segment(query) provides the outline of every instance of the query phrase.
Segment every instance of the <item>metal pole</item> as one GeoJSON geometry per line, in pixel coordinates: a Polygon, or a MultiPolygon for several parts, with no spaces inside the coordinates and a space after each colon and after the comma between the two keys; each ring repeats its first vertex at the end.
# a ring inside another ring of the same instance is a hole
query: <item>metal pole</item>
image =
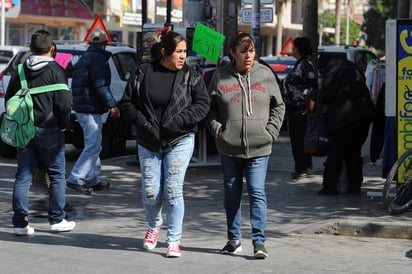
{"type": "Polygon", "coordinates": [[[347,4],[346,19],[346,45],[349,45],[349,33],[350,23],[349,25],[350,17],[350,0],[348,0],[347,4]]]}
{"type": "Polygon", "coordinates": [[[171,21],[171,12],[172,2],[171,0],[167,0],[167,4],[166,19],[166,25],[170,25],[171,21]]]}
{"type": "Polygon", "coordinates": [[[252,30],[252,35],[255,41],[256,55],[256,57],[259,57],[261,54],[261,46],[260,27],[260,0],[254,0],[253,3],[253,11],[252,30]]]}
{"type": "Polygon", "coordinates": [[[285,3],[282,1],[276,1],[276,6],[277,22],[276,29],[277,27],[276,36],[276,47],[275,54],[279,56],[282,49],[282,42],[283,26],[282,24],[283,20],[284,8],[285,3]]]}
{"type": "Polygon", "coordinates": [[[145,23],[147,23],[147,0],[142,0],[142,20],[141,31],[137,33],[137,59],[139,65],[142,61],[143,49],[143,32],[145,23]]]}
{"type": "Polygon", "coordinates": [[[5,0],[1,0],[1,31],[1,45],[4,46],[5,44],[5,0]]]}

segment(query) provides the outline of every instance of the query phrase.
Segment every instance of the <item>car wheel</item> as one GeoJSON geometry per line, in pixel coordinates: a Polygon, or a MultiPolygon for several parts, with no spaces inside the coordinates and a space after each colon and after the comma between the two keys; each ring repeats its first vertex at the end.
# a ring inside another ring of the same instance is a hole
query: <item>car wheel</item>
{"type": "Polygon", "coordinates": [[[109,158],[115,156],[124,155],[126,148],[126,142],[128,134],[128,125],[124,119],[118,118],[111,118],[109,117],[103,127],[102,138],[102,149],[100,154],[100,158],[103,159],[109,158]]]}

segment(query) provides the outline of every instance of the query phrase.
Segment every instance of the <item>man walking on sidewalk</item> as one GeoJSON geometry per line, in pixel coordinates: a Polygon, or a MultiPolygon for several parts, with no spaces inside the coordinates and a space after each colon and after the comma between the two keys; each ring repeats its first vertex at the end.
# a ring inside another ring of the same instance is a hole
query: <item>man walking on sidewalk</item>
{"type": "MultiPolygon", "coordinates": [[[[13,188],[13,235],[30,235],[34,233],[34,228],[29,226],[28,219],[29,212],[28,205],[28,194],[34,170],[40,165],[45,168],[50,180],[48,218],[50,225],[50,230],[54,232],[61,232],[74,230],[75,222],[66,220],[67,215],[64,209],[66,189],[65,176],[65,152],[64,131],[69,123],[72,98],[71,93],[67,90],[56,90],[32,95],[34,115],[34,123],[38,128],[35,136],[26,147],[17,150],[18,158],[16,178],[13,188]]],[[[58,83],[67,85],[67,80],[63,68],[56,63],[53,57],[56,50],[52,36],[46,30],[38,30],[32,35],[30,47],[32,54],[24,64],[23,68],[27,81],[27,87],[32,88],[58,83]]],[[[17,70],[11,78],[5,97],[6,101],[16,94],[21,88],[21,82],[17,70]]]]}
{"type": "Polygon", "coordinates": [[[90,195],[96,190],[101,190],[109,187],[110,183],[100,181],[99,176],[100,176],[101,166],[99,155],[101,150],[102,132],[102,114],[110,110],[111,117],[116,118],[120,118],[120,112],[110,89],[111,74],[108,60],[112,54],[105,50],[107,39],[104,33],[96,30],[91,36],[89,48],[76,65],[73,72],[72,88],[73,100],[73,108],[76,112],[76,116],[82,128],[84,136],[84,148],[80,156],[73,167],[67,182],[67,186],[80,193],[90,195]]]}

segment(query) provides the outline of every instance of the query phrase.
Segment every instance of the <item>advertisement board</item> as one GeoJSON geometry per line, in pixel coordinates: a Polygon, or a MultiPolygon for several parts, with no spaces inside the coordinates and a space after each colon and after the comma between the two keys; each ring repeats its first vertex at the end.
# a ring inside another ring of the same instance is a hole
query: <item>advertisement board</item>
{"type": "Polygon", "coordinates": [[[396,69],[397,93],[397,147],[398,157],[408,149],[412,149],[412,20],[397,20],[396,33],[397,33],[396,58],[397,62],[396,69]]]}

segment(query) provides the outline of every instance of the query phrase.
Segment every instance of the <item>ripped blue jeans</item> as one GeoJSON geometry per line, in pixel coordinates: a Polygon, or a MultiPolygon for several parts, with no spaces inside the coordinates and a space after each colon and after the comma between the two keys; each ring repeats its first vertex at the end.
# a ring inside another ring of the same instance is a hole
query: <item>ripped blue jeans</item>
{"type": "Polygon", "coordinates": [[[184,204],[183,189],[185,174],[193,153],[194,145],[194,133],[183,138],[172,148],[164,142],[158,152],[153,152],[138,144],[138,153],[142,178],[142,199],[148,224],[152,229],[163,224],[162,214],[163,204],[162,202],[164,197],[166,212],[167,236],[167,243],[176,242],[180,243],[182,232],[182,226],[184,215],[184,204]]]}

